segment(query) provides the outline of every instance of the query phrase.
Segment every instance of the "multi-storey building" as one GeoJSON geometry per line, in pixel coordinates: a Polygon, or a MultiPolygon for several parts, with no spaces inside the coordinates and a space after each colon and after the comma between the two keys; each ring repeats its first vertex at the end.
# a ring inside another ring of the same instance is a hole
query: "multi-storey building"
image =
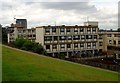
{"type": "Polygon", "coordinates": [[[59,55],[57,54],[62,53],[67,55],[71,55],[79,52],[79,53],[83,51],[86,52],[84,51],[88,51],[92,53],[93,53],[98,50],[98,43],[97,45],[98,39],[97,41],[98,35],[98,26],[76,26],[78,25],[74,26],[66,26],[62,25],[64,26],[47,26],[37,27],[36,30],[36,42],[38,42],[42,44],[47,51],[47,52],[52,54],[53,56],[55,55],[59,55]]]}
{"type": "Polygon", "coordinates": [[[27,19],[16,19],[16,24],[20,26],[22,26],[22,27],[27,29],[27,19]]]}
{"type": "Polygon", "coordinates": [[[111,37],[113,38],[109,38],[110,35],[110,32],[99,32],[98,23],[99,22],[86,22],[85,21],[84,26],[77,26],[79,25],[71,26],[64,26],[66,25],[58,26],[49,26],[51,25],[46,26],[42,26],[30,29],[27,29],[23,27],[17,25],[13,25],[11,26],[15,26],[13,31],[10,33],[8,33],[8,42],[12,42],[13,41],[17,38],[23,38],[40,43],[43,45],[49,55],[54,56],[58,56],[56,55],[63,54],[69,56],[69,55],[73,55],[73,56],[77,54],[80,55],[85,53],[92,54],[92,56],[97,55],[95,54],[99,52],[97,51],[104,52],[102,51],[107,51],[107,47],[109,44],[114,44],[118,45],[120,43],[119,38],[118,38],[120,34],[116,32],[116,33],[111,32],[111,34],[113,34],[115,35],[111,37]],[[112,40],[112,43],[111,42],[112,40]]]}

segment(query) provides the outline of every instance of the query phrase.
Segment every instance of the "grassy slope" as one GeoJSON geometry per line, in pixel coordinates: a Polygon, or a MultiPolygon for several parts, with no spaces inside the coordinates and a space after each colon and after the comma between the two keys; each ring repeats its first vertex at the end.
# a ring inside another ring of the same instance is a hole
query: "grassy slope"
{"type": "Polygon", "coordinates": [[[59,81],[65,80],[69,80],[74,81],[78,80],[83,81],[117,81],[118,79],[118,74],[101,70],[98,70],[94,68],[90,67],[86,67],[79,64],[76,64],[65,61],[54,59],[46,57],[40,56],[36,56],[29,53],[21,52],[17,50],[12,50],[14,49],[7,48],[3,46],[3,56],[2,54],[3,60],[3,81],[22,81],[41,81],[50,80],[54,81],[61,80],[59,81]]]}

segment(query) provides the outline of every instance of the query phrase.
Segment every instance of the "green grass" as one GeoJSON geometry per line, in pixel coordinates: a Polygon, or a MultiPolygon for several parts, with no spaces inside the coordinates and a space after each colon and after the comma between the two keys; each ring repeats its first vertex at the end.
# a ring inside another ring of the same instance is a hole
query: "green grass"
{"type": "Polygon", "coordinates": [[[3,56],[2,54],[3,61],[2,59],[3,63],[2,62],[3,66],[2,67],[3,71],[3,81],[117,81],[118,79],[118,74],[116,73],[106,71],[102,70],[98,70],[97,68],[89,67],[78,64],[73,63],[65,61],[52,58],[40,56],[36,56],[32,54],[11,49],[3,46],[3,56]]]}

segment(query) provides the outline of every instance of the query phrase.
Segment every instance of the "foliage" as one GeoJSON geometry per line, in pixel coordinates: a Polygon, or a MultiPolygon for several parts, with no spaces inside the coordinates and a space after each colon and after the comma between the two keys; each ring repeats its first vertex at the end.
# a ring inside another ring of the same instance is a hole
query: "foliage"
{"type": "Polygon", "coordinates": [[[60,59],[65,59],[65,54],[64,53],[60,53],[59,56],[60,59]]]}
{"type": "Polygon", "coordinates": [[[34,52],[40,54],[48,55],[47,54],[45,50],[42,45],[31,41],[26,39],[21,38],[17,38],[14,43],[14,46],[20,49],[21,49],[34,52]]]}
{"type": "Polygon", "coordinates": [[[120,32],[120,28],[118,28],[117,31],[120,32]]]}
{"type": "Polygon", "coordinates": [[[2,41],[3,43],[7,43],[7,29],[6,28],[2,28],[0,25],[0,27],[2,31],[2,41]]]}

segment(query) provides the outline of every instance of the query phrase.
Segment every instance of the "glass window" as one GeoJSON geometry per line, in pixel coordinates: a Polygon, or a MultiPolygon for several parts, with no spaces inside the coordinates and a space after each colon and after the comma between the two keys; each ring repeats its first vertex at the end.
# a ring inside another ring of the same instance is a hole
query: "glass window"
{"type": "Polygon", "coordinates": [[[46,49],[50,49],[50,45],[46,45],[46,49]]]}
{"type": "Polygon", "coordinates": [[[60,32],[64,32],[64,28],[60,28],[60,32]]]}
{"type": "Polygon", "coordinates": [[[112,34],[109,34],[106,36],[111,37],[112,37],[112,34]]]}
{"type": "Polygon", "coordinates": [[[52,41],[52,36],[45,36],[45,41],[52,41]]]}
{"type": "Polygon", "coordinates": [[[67,36],[68,40],[72,40],[72,36],[68,36],[68,38],[67,36]]]}
{"type": "Polygon", "coordinates": [[[91,44],[94,46],[96,46],[96,43],[94,42],[91,44]]]}
{"type": "Polygon", "coordinates": [[[50,28],[45,28],[45,32],[50,32],[50,28]]]}
{"type": "Polygon", "coordinates": [[[109,40],[109,44],[112,44],[112,40],[109,40]]]}
{"type": "Polygon", "coordinates": [[[93,28],[92,31],[95,32],[96,32],[96,28],[93,28]]]}
{"type": "Polygon", "coordinates": [[[84,32],[84,28],[80,28],[80,32],[84,32]]]}
{"type": "Polygon", "coordinates": [[[78,28],[74,28],[74,32],[78,32],[78,28]]]}
{"type": "Polygon", "coordinates": [[[71,44],[67,44],[67,48],[71,48],[71,44]]]}
{"type": "Polygon", "coordinates": [[[74,44],[74,48],[78,48],[78,44],[74,44]]]}
{"type": "Polygon", "coordinates": [[[87,31],[91,31],[91,28],[87,28],[87,31]]]}
{"type": "Polygon", "coordinates": [[[120,41],[118,41],[118,44],[120,44],[120,41]]]}
{"type": "Polygon", "coordinates": [[[116,46],[116,40],[113,41],[116,46]]]}
{"type": "Polygon", "coordinates": [[[84,43],[80,43],[80,47],[84,47],[84,43]]]}
{"type": "Polygon", "coordinates": [[[52,32],[56,32],[56,28],[52,28],[52,32]]]}
{"type": "Polygon", "coordinates": [[[90,47],[91,45],[91,43],[87,43],[87,46],[90,47]]]}
{"type": "Polygon", "coordinates": [[[36,30],[32,30],[33,34],[35,31],[36,30]]]}
{"type": "Polygon", "coordinates": [[[96,38],[97,40],[97,35],[93,35],[95,40],[96,38]]]}
{"type": "Polygon", "coordinates": [[[60,40],[66,40],[66,36],[60,36],[60,40]]]}
{"type": "Polygon", "coordinates": [[[74,38],[72,39],[76,40],[80,39],[80,36],[77,35],[72,37],[74,38]]]}
{"type": "Polygon", "coordinates": [[[65,45],[63,44],[60,45],[61,48],[65,48],[65,45]]]}
{"type": "Polygon", "coordinates": [[[92,39],[92,35],[86,35],[86,39],[92,39]]]}
{"type": "Polygon", "coordinates": [[[66,32],[70,32],[70,28],[66,28],[66,32]]]}
{"type": "Polygon", "coordinates": [[[57,45],[53,45],[52,48],[53,49],[57,49],[57,45]]]}
{"type": "Polygon", "coordinates": [[[103,37],[103,35],[99,35],[99,39],[102,39],[103,37]]]}
{"type": "Polygon", "coordinates": [[[58,36],[54,36],[53,38],[54,42],[56,40],[58,40],[58,36]]]}
{"type": "Polygon", "coordinates": [[[81,35],[81,39],[85,39],[85,35],[81,35]]]}
{"type": "Polygon", "coordinates": [[[99,46],[102,46],[103,43],[101,42],[99,42],[99,46]]]}

